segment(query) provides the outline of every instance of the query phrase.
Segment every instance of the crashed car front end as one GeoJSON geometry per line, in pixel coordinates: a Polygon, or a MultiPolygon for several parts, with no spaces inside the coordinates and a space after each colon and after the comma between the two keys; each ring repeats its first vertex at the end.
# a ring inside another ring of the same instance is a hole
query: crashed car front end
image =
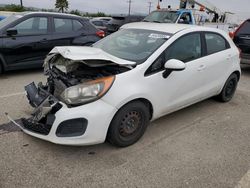
{"type": "Polygon", "coordinates": [[[35,109],[30,118],[26,119],[23,118],[21,127],[25,133],[57,144],[70,145],[87,145],[101,143],[105,141],[108,128],[111,121],[118,109],[105,102],[101,99],[108,91],[114,82],[117,74],[123,73],[132,69],[134,65],[132,62],[117,59],[98,49],[94,49],[89,47],[57,47],[51,51],[44,63],[45,71],[45,75],[47,75],[47,84],[40,83],[36,86],[34,82],[26,86],[25,89],[30,105],[35,109]]]}

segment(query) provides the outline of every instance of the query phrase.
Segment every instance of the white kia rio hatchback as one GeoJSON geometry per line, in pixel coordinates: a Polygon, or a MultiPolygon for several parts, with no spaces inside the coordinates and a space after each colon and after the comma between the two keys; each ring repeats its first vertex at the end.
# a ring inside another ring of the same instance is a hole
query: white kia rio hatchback
{"type": "Polygon", "coordinates": [[[222,102],[229,102],[234,95],[241,74],[239,52],[233,42],[225,32],[216,29],[194,26],[177,24],[133,23],[124,26],[117,32],[96,43],[91,47],[55,47],[44,61],[45,73],[48,77],[46,85],[40,83],[36,86],[33,82],[25,87],[30,104],[36,109],[29,119],[23,119],[20,125],[11,119],[16,124],[22,128],[25,133],[57,144],[70,145],[86,145],[102,143],[106,140],[117,146],[124,147],[133,144],[142,137],[150,121],[208,98],[215,96],[222,102]]]}

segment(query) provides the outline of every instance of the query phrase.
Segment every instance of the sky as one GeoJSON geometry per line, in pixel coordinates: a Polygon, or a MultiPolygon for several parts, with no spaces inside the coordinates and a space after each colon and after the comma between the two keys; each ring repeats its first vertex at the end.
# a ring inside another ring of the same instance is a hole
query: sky
{"type": "MultiPolygon", "coordinates": [[[[128,0],[69,0],[69,7],[71,11],[76,9],[80,10],[84,12],[99,12],[97,11],[104,12],[109,14],[116,13],[114,14],[121,13],[128,13],[128,0]]],[[[250,0],[206,0],[215,5],[219,8],[224,11],[239,12],[250,17],[250,0]]],[[[149,10],[149,1],[153,2],[152,9],[155,9],[157,4],[157,0],[132,0],[131,11],[133,13],[138,13],[147,14],[149,10]]],[[[23,5],[29,7],[50,8],[54,8],[55,0],[23,0],[23,5]]],[[[166,7],[170,4],[173,8],[177,8],[179,5],[179,0],[162,0],[161,7],[166,7]]],[[[0,4],[19,4],[21,0],[0,0],[0,4]]]]}

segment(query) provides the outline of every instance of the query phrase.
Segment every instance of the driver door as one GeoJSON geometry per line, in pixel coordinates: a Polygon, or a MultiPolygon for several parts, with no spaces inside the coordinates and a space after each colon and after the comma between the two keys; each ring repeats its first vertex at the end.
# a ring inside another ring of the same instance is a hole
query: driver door
{"type": "Polygon", "coordinates": [[[3,37],[3,43],[2,50],[4,51],[6,62],[8,62],[8,66],[13,67],[17,66],[22,67],[25,65],[29,65],[29,67],[41,67],[43,61],[47,54],[52,48],[49,42],[50,38],[50,33],[49,35],[48,30],[49,22],[48,17],[44,16],[36,16],[34,17],[30,17],[16,24],[13,28],[17,30],[17,35],[11,36],[7,35],[3,37]]]}
{"type": "Polygon", "coordinates": [[[201,100],[206,86],[203,85],[203,61],[202,42],[200,33],[194,33],[183,36],[175,41],[172,45],[165,50],[161,55],[150,67],[145,74],[147,81],[152,86],[150,91],[154,97],[154,103],[157,109],[157,114],[161,116],[173,111],[201,100]],[[164,63],[171,59],[176,59],[184,62],[186,66],[185,70],[179,71],[172,71],[170,75],[166,78],[163,78],[163,73],[165,70],[164,63]]]}

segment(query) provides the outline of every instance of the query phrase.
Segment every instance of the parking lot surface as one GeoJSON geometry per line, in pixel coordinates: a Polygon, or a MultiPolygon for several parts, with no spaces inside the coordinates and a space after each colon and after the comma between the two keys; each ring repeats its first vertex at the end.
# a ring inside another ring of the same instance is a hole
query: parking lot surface
{"type": "Polygon", "coordinates": [[[220,103],[212,99],[207,100],[187,108],[171,114],[151,123],[143,138],[133,146],[126,148],[116,148],[107,143],[94,146],[82,147],[69,147],[52,144],[24,134],[15,126],[8,121],[3,113],[8,112],[15,120],[28,115],[32,110],[28,104],[24,93],[23,86],[33,81],[37,82],[46,80],[41,70],[20,71],[4,74],[0,78],[0,187],[78,187],[200,187],[216,187],[221,188],[236,187],[249,187],[250,183],[250,86],[250,67],[243,67],[243,74],[236,95],[230,103],[220,103]]]}

